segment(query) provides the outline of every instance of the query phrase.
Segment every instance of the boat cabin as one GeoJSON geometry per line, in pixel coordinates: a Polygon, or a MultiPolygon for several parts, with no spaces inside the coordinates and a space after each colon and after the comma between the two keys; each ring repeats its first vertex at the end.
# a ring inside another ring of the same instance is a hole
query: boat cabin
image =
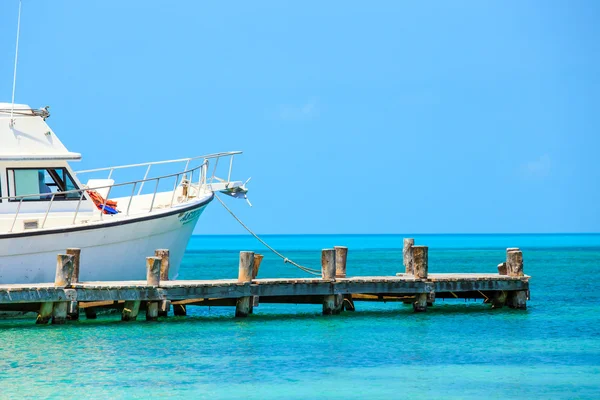
{"type": "Polygon", "coordinates": [[[92,202],[79,191],[82,187],[68,162],[81,160],[81,155],[67,150],[45,121],[49,114],[47,109],[33,110],[27,105],[15,104],[13,109],[11,103],[0,103],[0,233],[9,231],[17,232],[27,229],[41,228],[42,223],[51,226],[62,223],[64,218],[73,220],[73,213],[77,212],[83,219],[95,209],[92,202]],[[17,212],[20,216],[15,218],[17,212]]]}

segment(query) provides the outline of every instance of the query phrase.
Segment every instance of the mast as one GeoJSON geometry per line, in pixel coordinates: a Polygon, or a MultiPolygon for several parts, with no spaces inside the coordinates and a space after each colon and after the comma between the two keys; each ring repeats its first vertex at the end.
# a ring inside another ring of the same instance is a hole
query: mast
{"type": "Polygon", "coordinates": [[[13,79],[12,98],[12,102],[10,118],[10,127],[13,128],[14,126],[14,120],[13,116],[14,112],[15,94],[16,86],[17,68],[18,60],[19,38],[20,34],[20,22],[21,16],[22,0],[19,0],[18,16],[17,27],[16,44],[15,55],[14,70],[13,79]]]}

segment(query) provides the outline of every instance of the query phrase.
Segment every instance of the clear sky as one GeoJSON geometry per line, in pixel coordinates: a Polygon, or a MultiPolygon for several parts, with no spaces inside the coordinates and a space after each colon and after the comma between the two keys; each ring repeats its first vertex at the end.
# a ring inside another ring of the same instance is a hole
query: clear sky
{"type": "MultiPolygon", "coordinates": [[[[251,209],[243,201],[226,200],[259,233],[335,233],[600,232],[600,162],[600,2],[596,1],[250,1],[60,1],[24,0],[16,100],[37,107],[51,105],[50,125],[70,150],[82,153],[85,159],[75,169],[184,157],[220,151],[242,150],[246,153],[235,162],[235,178],[251,178],[251,209]]],[[[10,101],[18,0],[1,0],[0,15],[0,101],[10,101]]],[[[243,233],[216,201],[200,220],[196,233],[243,233]]]]}

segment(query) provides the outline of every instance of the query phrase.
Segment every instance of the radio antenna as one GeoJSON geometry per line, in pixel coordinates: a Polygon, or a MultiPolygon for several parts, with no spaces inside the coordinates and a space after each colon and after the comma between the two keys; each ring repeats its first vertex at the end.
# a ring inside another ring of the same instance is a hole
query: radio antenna
{"type": "Polygon", "coordinates": [[[19,42],[20,26],[21,12],[22,0],[19,0],[18,19],[17,27],[16,44],[15,56],[14,71],[13,79],[12,98],[12,102],[10,120],[10,124],[11,128],[14,127],[14,121],[13,116],[14,110],[15,94],[16,84],[17,70],[18,56],[19,42]]]}

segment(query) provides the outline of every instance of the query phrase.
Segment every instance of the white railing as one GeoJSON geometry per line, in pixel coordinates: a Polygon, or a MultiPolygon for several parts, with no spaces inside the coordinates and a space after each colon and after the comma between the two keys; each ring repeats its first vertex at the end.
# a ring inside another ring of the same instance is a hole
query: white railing
{"type": "Polygon", "coordinates": [[[86,197],[86,191],[97,191],[103,189],[108,189],[102,207],[97,207],[100,214],[100,220],[104,219],[105,212],[111,191],[115,188],[130,186],[132,187],[125,215],[129,216],[132,202],[135,197],[141,195],[142,189],[146,182],[155,182],[148,213],[153,211],[160,183],[172,178],[174,182],[169,208],[172,208],[175,200],[175,196],[178,186],[183,186],[182,192],[184,197],[180,204],[200,196],[203,187],[211,188],[207,181],[213,182],[215,178],[216,167],[220,158],[230,157],[227,183],[230,181],[233,157],[243,152],[237,151],[235,152],[219,153],[190,158],[109,167],[75,172],[77,176],[87,173],[109,171],[107,179],[111,179],[114,170],[147,166],[145,174],[143,179],[108,185],[89,187],[54,193],[41,193],[13,196],[0,197],[0,201],[18,202],[14,218],[8,233],[13,232],[20,213],[23,202],[35,197],[42,199],[50,198],[41,225],[38,229],[43,229],[57,197],[62,197],[66,199],[69,195],[78,194],[79,197],[71,225],[75,224],[83,201],[86,197]],[[178,162],[186,162],[184,169],[180,172],[148,178],[151,166],[161,164],[177,163],[178,162]],[[210,177],[207,176],[209,163],[211,159],[215,159],[215,167],[210,177]],[[190,161],[203,159],[201,164],[193,168],[189,168],[190,161]],[[193,185],[196,172],[198,174],[197,181],[197,186],[193,185]],[[191,189],[195,190],[195,195],[190,195],[191,189]],[[139,184],[139,189],[136,196],[136,190],[139,184]]]}

